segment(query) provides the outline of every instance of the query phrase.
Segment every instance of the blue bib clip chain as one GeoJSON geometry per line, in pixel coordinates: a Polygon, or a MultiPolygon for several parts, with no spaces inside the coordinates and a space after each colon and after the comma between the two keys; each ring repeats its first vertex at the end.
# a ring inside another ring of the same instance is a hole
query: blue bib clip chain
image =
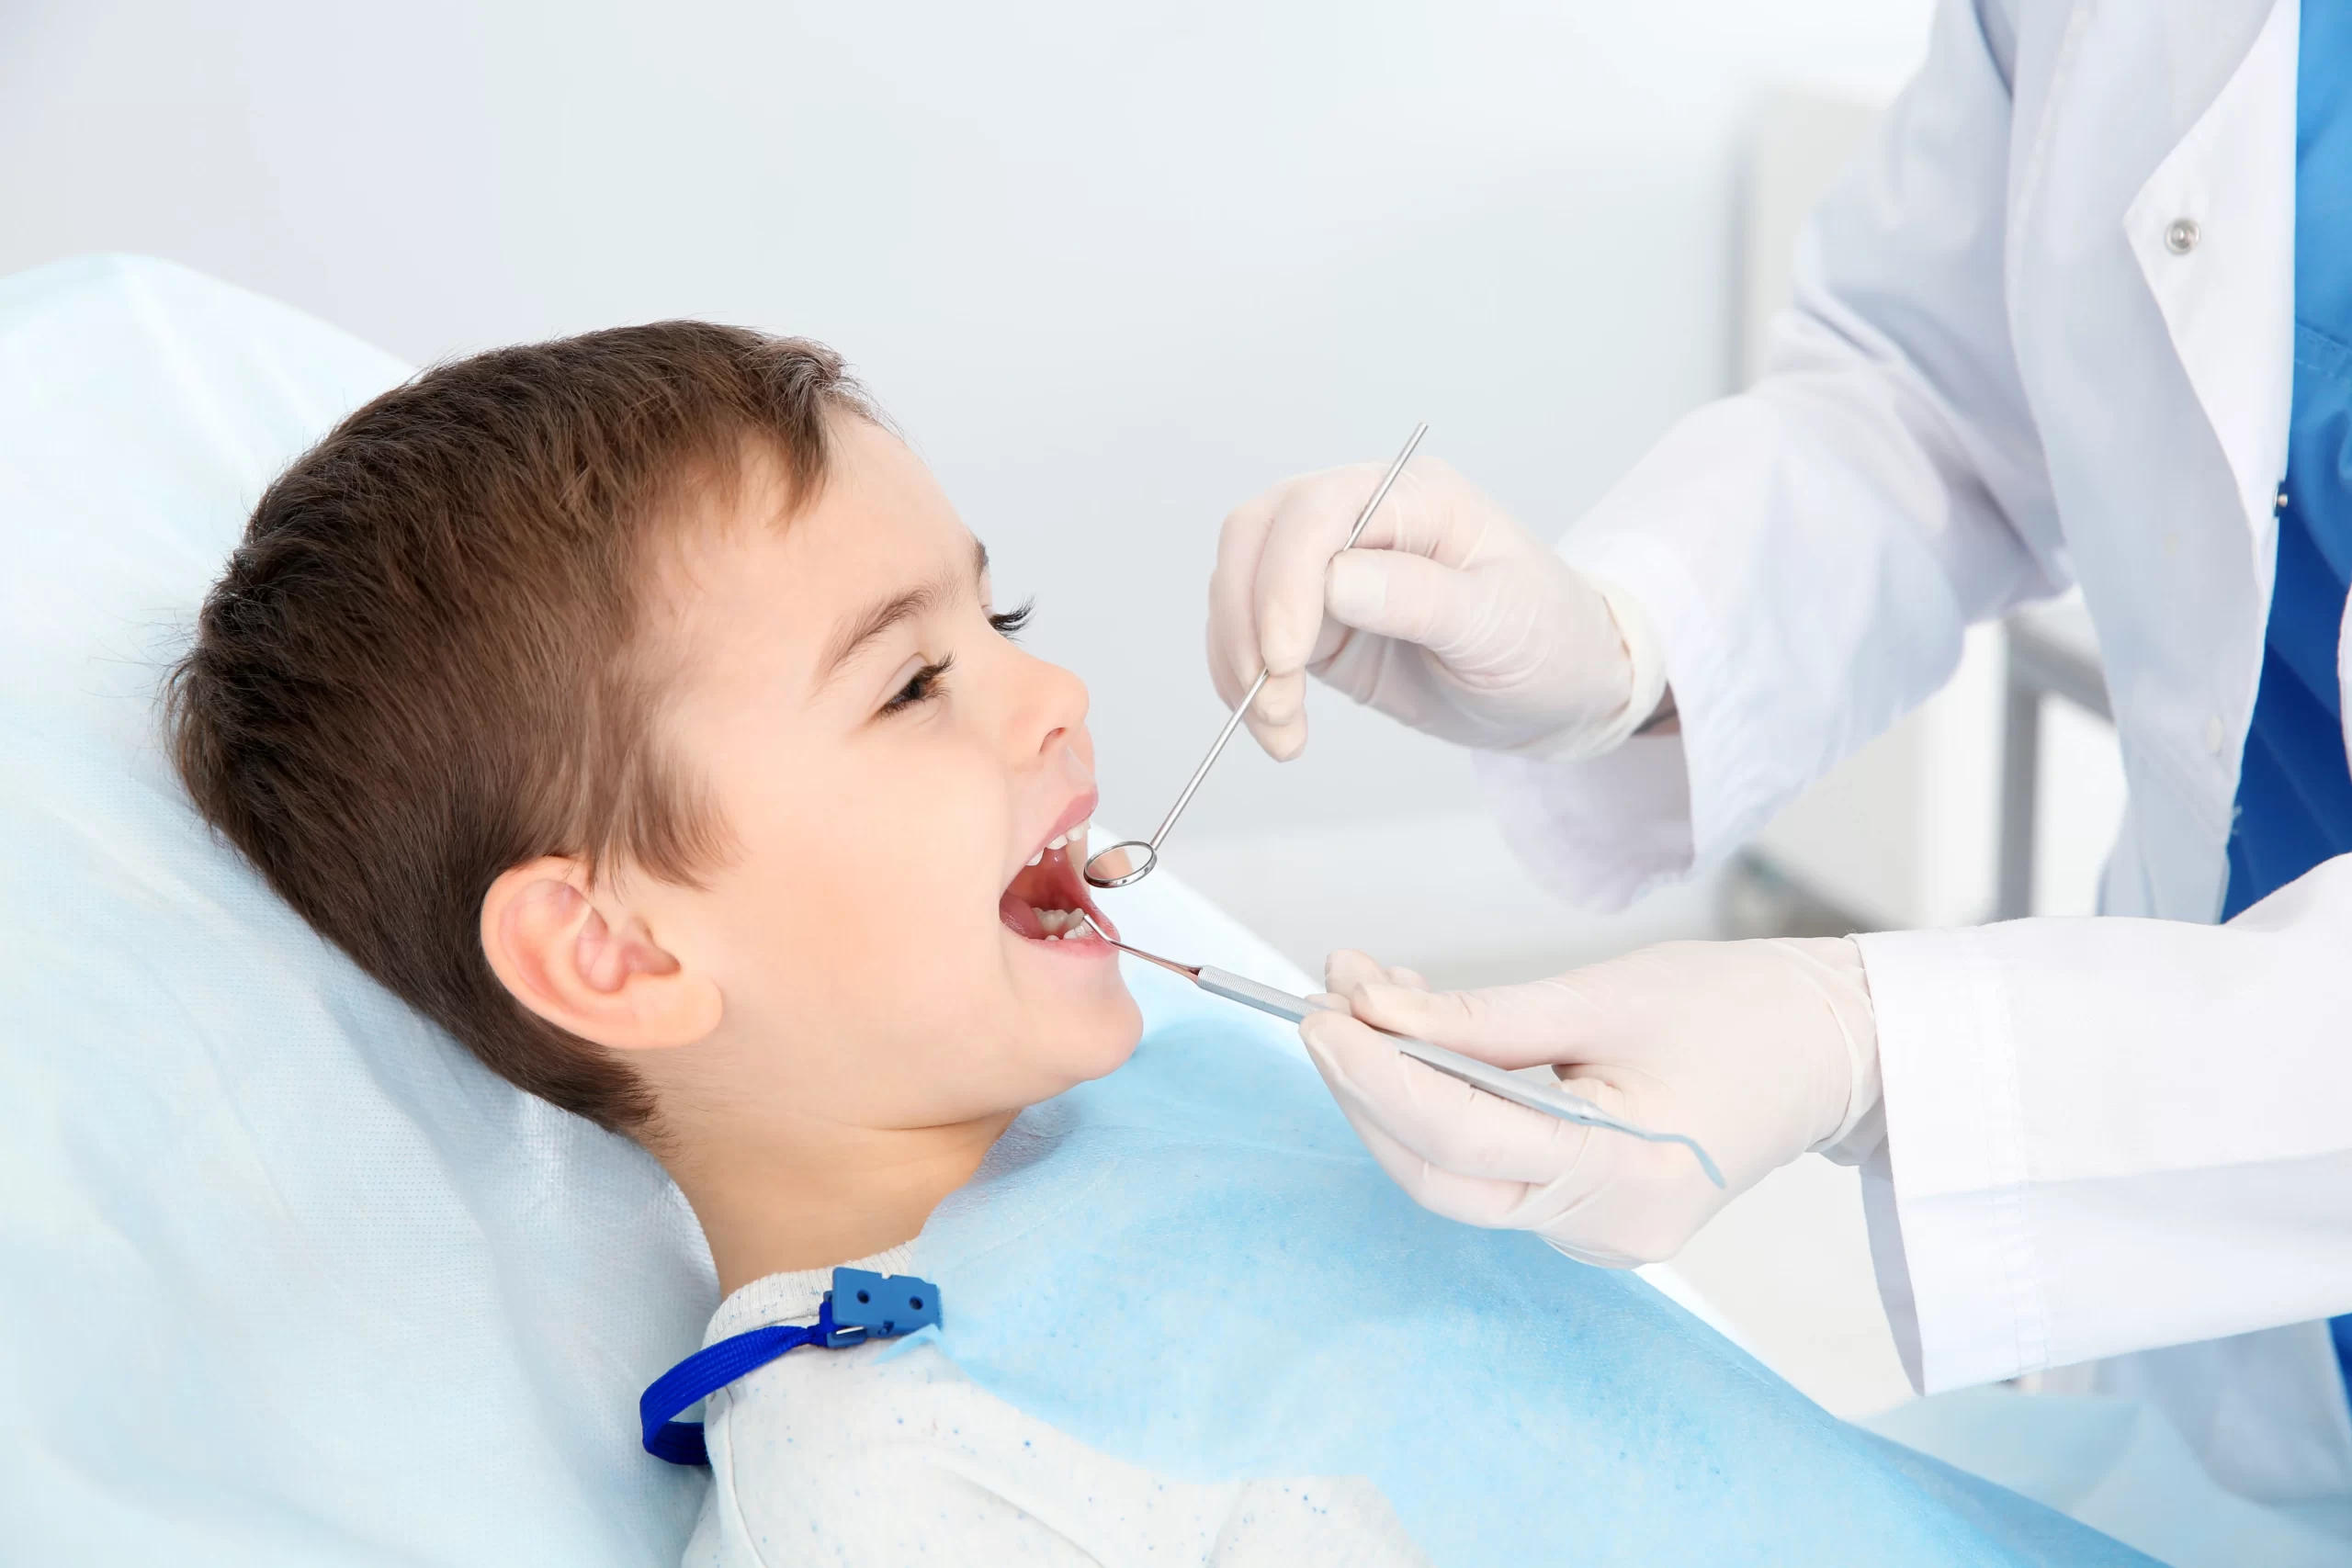
{"type": "Polygon", "coordinates": [[[639,1402],[643,1446],[648,1453],[676,1465],[706,1466],[708,1462],[702,1423],[679,1421],[674,1417],[708,1395],[796,1348],[808,1345],[844,1348],[868,1340],[901,1337],[941,1323],[937,1289],[928,1281],[912,1276],[892,1276],[838,1267],[814,1325],[804,1326],[767,1325],[730,1337],[687,1357],[649,1386],[639,1402]]]}

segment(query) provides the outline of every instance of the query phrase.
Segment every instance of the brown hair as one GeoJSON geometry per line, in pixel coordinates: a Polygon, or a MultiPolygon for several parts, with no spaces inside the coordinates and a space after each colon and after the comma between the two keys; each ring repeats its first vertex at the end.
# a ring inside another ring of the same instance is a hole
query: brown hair
{"type": "Polygon", "coordinates": [[[481,902],[500,873],[546,853],[621,861],[687,883],[726,851],[725,829],[651,734],[651,680],[630,655],[655,539],[706,481],[731,488],[753,443],[774,451],[790,513],[822,487],[832,415],[877,416],[836,355],[816,343],[674,321],[492,352],[435,368],[356,412],[269,487],[199,615],[193,645],[168,677],[165,714],[174,761],[199,810],[312,926],[514,1084],[615,1131],[642,1131],[652,1109],[644,1085],[616,1060],[520,1007],[491,971],[479,937],[481,902]]]}

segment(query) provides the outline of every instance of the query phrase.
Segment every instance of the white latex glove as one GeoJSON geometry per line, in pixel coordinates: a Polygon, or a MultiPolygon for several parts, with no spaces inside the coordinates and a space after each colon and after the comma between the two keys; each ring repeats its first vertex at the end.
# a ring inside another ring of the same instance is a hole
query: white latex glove
{"type": "Polygon", "coordinates": [[[1596,755],[1615,746],[1653,714],[1664,687],[1663,660],[1637,605],[1584,577],[1443,462],[1419,457],[1406,468],[1352,551],[1340,547],[1385,469],[1361,464],[1290,479],[1234,511],[1224,523],[1210,592],[1208,655],[1216,687],[1227,705],[1238,702],[1262,665],[1272,673],[1246,721],[1265,750],[1280,760],[1296,756],[1306,745],[1305,671],[1412,727],[1464,745],[1554,757],[1596,755]]]}
{"type": "Polygon", "coordinates": [[[1317,1012],[1300,1027],[1311,1056],[1367,1147],[1405,1190],[1431,1212],[1475,1225],[1537,1231],[1574,1258],[1622,1268],[1668,1258],[1730,1199],[1810,1148],[1859,1158],[1882,1134],[1874,1021],[1858,947],[1839,939],[1667,943],[1532,984],[1433,994],[1408,970],[1385,970],[1362,953],[1340,952],[1329,958],[1326,983],[1355,1013],[1317,1012]],[[1474,1089],[1398,1053],[1357,1018],[1514,1069],[1550,1065],[1568,1090],[1645,1127],[1694,1136],[1721,1166],[1727,1188],[1713,1187],[1687,1149],[1562,1122],[1474,1089]]]}

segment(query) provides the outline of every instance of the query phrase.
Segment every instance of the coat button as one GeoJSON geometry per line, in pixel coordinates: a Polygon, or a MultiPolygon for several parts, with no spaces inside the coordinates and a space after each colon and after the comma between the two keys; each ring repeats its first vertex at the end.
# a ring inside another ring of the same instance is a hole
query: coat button
{"type": "Polygon", "coordinates": [[[2222,753],[2225,739],[2225,728],[2220,716],[2209,716],[2204,724],[2203,735],[2204,742],[2209,752],[2218,757],[2222,753]]]}
{"type": "Polygon", "coordinates": [[[2186,255],[2194,250],[2199,242],[2200,231],[2198,223],[2193,218],[2180,217],[2172,221],[2165,230],[2165,243],[2170,252],[2177,255],[2186,255]]]}

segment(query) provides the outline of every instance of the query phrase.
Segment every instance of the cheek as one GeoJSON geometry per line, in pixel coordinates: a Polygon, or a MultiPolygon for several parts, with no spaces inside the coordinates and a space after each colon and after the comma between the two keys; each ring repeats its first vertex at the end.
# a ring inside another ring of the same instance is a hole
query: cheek
{"type": "Polygon", "coordinates": [[[711,895],[730,1021],[757,1037],[797,1092],[871,1124],[914,1124],[1015,1109],[1115,1069],[1133,1053],[1141,1014],[1108,963],[1080,984],[1014,948],[997,914],[1013,849],[1010,784],[1001,761],[978,749],[947,744],[846,751],[827,766],[786,762],[738,783],[728,809],[743,853],[711,895]]]}
{"type": "Polygon", "coordinates": [[[744,852],[722,888],[731,993],[772,1021],[815,1040],[865,1041],[907,1049],[947,1031],[989,983],[1003,985],[996,906],[1003,875],[1008,815],[1002,773],[956,748],[942,746],[916,766],[857,766],[855,754],[829,768],[809,766],[737,794],[730,817],[744,852]]]}

